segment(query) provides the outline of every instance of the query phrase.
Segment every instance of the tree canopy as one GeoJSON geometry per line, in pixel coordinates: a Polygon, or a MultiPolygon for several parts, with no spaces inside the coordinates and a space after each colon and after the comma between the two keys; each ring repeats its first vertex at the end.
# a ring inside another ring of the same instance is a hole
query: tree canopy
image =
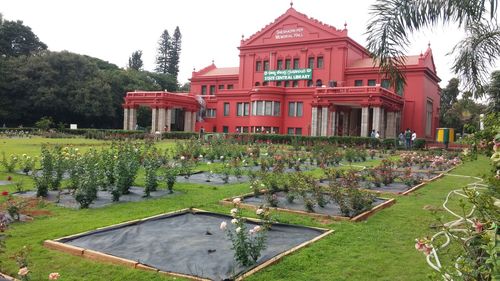
{"type": "Polygon", "coordinates": [[[138,70],[136,71],[142,70],[143,66],[142,55],[142,51],[140,50],[136,50],[138,51],[134,51],[129,59],[128,67],[129,69],[138,70]]]}
{"type": "Polygon", "coordinates": [[[33,33],[30,27],[24,25],[22,21],[12,21],[4,20],[0,13],[0,57],[14,57],[24,55],[30,55],[47,49],[47,45],[40,41],[38,37],[33,33]]]}
{"type": "Polygon", "coordinates": [[[485,92],[481,89],[487,82],[487,76],[493,63],[500,57],[500,28],[497,22],[497,13],[498,0],[472,0],[468,1],[446,0],[378,0],[371,8],[371,18],[367,27],[368,47],[375,61],[392,80],[405,79],[401,70],[405,63],[405,56],[410,43],[410,34],[424,28],[441,24],[455,23],[465,31],[465,38],[457,44],[452,51],[455,55],[455,60],[452,68],[464,83],[466,88],[474,93],[476,97],[480,97],[485,92]]]}

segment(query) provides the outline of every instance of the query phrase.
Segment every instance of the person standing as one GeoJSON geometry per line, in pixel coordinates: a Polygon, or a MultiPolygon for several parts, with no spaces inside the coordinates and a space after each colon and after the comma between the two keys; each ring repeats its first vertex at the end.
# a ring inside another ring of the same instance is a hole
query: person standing
{"type": "Polygon", "coordinates": [[[411,136],[411,146],[412,148],[417,137],[416,133],[414,130],[411,136]]]}
{"type": "Polygon", "coordinates": [[[406,149],[410,149],[411,145],[411,138],[412,134],[410,129],[408,127],[405,132],[405,147],[406,149]]]}
{"type": "Polygon", "coordinates": [[[405,141],[404,133],[402,132],[401,131],[398,137],[399,141],[399,146],[403,146],[405,141]]]}

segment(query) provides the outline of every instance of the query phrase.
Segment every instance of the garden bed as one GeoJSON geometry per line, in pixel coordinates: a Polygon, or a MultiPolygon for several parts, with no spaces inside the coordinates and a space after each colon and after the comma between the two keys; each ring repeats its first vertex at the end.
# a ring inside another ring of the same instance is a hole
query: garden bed
{"type": "MultiPolygon", "coordinates": [[[[180,192],[169,193],[168,190],[163,190],[153,191],[150,193],[150,197],[144,198],[144,188],[132,186],[130,189],[130,193],[128,194],[121,195],[118,202],[113,202],[111,193],[107,191],[98,191],[97,195],[97,199],[88,207],[93,208],[98,208],[106,206],[114,203],[127,202],[135,202],[140,201],[147,200],[151,198],[155,198],[167,196],[174,196],[180,193],[180,192]]],[[[59,202],[57,200],[58,191],[49,191],[48,196],[43,199],[55,203],[60,206],[69,208],[73,208],[77,209],[81,206],[74,198],[72,194],[67,190],[63,190],[61,194],[59,202]]],[[[12,193],[14,195],[26,198],[36,198],[36,191],[28,191],[21,193],[12,193]]]]}
{"type": "MultiPolygon", "coordinates": [[[[268,232],[267,247],[257,261],[256,265],[248,267],[239,266],[234,259],[231,242],[219,227],[222,221],[230,221],[233,217],[194,209],[185,209],[179,211],[124,223],[58,239],[45,241],[44,245],[49,248],[58,250],[71,254],[99,261],[109,262],[134,268],[154,271],[164,274],[188,278],[195,280],[239,280],[277,261],[283,257],[329,234],[332,230],[282,224],[273,224],[268,232]]],[[[249,228],[259,224],[258,220],[248,219],[247,223],[249,228]]]]}
{"type": "Polygon", "coordinates": [[[201,173],[193,174],[187,179],[183,176],[177,176],[177,182],[180,183],[191,183],[198,184],[219,185],[230,184],[246,182],[249,180],[247,176],[243,175],[238,179],[237,177],[233,176],[229,176],[229,179],[227,183],[224,183],[224,182],[218,174],[213,174],[213,175],[210,179],[210,181],[207,181],[207,174],[210,172],[203,172],[201,173]]]}
{"type": "MultiPolygon", "coordinates": [[[[324,207],[314,206],[314,212],[310,212],[306,210],[303,200],[301,198],[297,198],[291,203],[287,201],[286,194],[285,192],[277,192],[276,194],[278,203],[278,207],[269,207],[273,209],[280,211],[301,214],[322,218],[330,218],[336,220],[343,220],[360,221],[367,218],[377,211],[389,207],[395,203],[395,199],[380,198],[376,198],[372,204],[372,208],[352,217],[343,216],[337,203],[329,201],[324,207]]],[[[268,206],[264,194],[257,197],[252,193],[240,197],[243,201],[240,207],[251,209],[257,209],[261,206],[265,205],[268,206]]],[[[222,204],[227,205],[231,205],[234,198],[226,198],[219,202],[222,204]]]]}

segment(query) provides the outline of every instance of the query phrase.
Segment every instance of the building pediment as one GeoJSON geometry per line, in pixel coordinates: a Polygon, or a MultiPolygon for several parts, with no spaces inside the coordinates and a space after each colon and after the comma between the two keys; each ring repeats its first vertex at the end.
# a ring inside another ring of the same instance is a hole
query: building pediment
{"type": "Polygon", "coordinates": [[[323,23],[298,12],[291,7],[287,12],[279,17],[273,22],[269,24],[259,31],[245,40],[242,40],[240,47],[242,49],[250,47],[277,44],[298,42],[322,39],[333,39],[341,37],[347,37],[347,29],[339,30],[332,26],[323,23]]]}

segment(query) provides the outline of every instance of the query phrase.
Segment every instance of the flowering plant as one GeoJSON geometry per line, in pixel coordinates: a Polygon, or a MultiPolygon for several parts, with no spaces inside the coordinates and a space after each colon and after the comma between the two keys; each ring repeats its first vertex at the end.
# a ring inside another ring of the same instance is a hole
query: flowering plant
{"type": "Polygon", "coordinates": [[[178,167],[177,167],[175,163],[168,163],[163,167],[165,167],[163,177],[163,179],[166,183],[167,188],[169,191],[169,193],[173,193],[173,188],[177,179],[178,174],[179,176],[180,171],[178,167]]]}
{"type": "Polygon", "coordinates": [[[10,157],[7,157],[5,153],[6,152],[2,152],[2,159],[0,162],[1,165],[5,168],[6,172],[13,172],[16,166],[19,159],[17,156],[18,155],[10,155],[10,157]]]}
{"type": "Polygon", "coordinates": [[[160,157],[156,149],[153,146],[149,151],[144,154],[143,160],[143,164],[145,172],[145,190],[144,188],[145,197],[149,197],[151,191],[156,191],[158,186],[158,180],[157,171],[161,165],[160,157]]]}
{"type": "Polygon", "coordinates": [[[267,232],[269,228],[269,220],[268,222],[269,215],[268,211],[259,208],[255,213],[264,221],[262,225],[255,225],[253,228],[249,229],[246,220],[243,216],[240,207],[241,199],[236,197],[233,201],[234,207],[230,212],[233,218],[229,224],[225,221],[221,222],[220,229],[225,232],[232,243],[232,249],[235,251],[234,256],[235,260],[242,266],[250,266],[256,263],[261,254],[262,250],[266,249],[267,232]]]}

